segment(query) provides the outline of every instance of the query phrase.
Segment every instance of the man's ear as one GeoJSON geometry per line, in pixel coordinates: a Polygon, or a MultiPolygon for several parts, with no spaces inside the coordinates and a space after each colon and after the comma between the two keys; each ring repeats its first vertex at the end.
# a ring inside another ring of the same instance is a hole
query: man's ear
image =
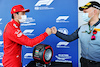
{"type": "Polygon", "coordinates": [[[99,12],[97,10],[94,10],[94,15],[95,15],[99,12]]]}

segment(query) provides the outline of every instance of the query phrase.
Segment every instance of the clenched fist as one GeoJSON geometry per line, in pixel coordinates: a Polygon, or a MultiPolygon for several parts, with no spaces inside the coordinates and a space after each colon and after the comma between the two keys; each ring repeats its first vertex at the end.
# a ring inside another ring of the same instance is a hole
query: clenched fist
{"type": "Polygon", "coordinates": [[[50,34],[52,33],[50,28],[46,28],[46,31],[45,31],[48,35],[52,35],[50,34]]]}
{"type": "Polygon", "coordinates": [[[54,35],[55,33],[56,35],[57,31],[56,27],[52,27],[51,30],[54,35]]]}

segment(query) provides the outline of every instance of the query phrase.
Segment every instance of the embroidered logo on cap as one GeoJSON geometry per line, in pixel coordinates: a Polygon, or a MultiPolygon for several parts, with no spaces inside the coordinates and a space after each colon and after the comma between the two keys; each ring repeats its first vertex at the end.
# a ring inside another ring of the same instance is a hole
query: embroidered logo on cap
{"type": "Polygon", "coordinates": [[[20,6],[21,10],[23,7],[24,6],[20,6]]]}
{"type": "Polygon", "coordinates": [[[16,10],[17,9],[13,9],[14,13],[16,10]]]}

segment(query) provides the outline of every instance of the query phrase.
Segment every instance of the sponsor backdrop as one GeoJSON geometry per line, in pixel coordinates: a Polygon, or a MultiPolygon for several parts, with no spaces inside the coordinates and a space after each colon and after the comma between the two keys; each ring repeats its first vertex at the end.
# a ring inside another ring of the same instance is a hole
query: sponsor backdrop
{"type": "MultiPolygon", "coordinates": [[[[69,35],[75,31],[78,27],[78,1],[76,0],[27,0],[8,0],[10,1],[4,0],[0,0],[0,10],[1,8],[0,15],[0,67],[2,66],[2,58],[4,53],[3,52],[3,31],[6,24],[11,20],[11,16],[10,12],[12,7],[15,5],[22,4],[25,8],[29,8],[30,10],[30,12],[25,14],[28,16],[28,17],[26,22],[21,24],[21,29],[23,33],[24,34],[30,38],[33,38],[41,34],[42,33],[44,33],[46,28],[49,27],[56,26],[58,30],[65,34],[69,34],[69,35]]],[[[72,63],[73,65],[73,67],[78,67],[78,41],[76,40],[72,42],[66,42],[60,39],[54,35],[53,34],[49,36],[42,42],[42,44],[46,44],[52,46],[53,50],[54,50],[54,54],[52,60],[52,61],[59,62],[65,62],[72,63]]],[[[33,48],[25,46],[23,46],[22,49],[22,59],[23,67],[24,67],[31,61],[33,61],[32,54],[34,47],[33,48]]]]}

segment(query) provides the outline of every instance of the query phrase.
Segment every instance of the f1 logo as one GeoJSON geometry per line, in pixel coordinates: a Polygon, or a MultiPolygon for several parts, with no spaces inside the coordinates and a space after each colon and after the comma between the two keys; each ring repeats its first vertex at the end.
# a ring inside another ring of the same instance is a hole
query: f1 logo
{"type": "Polygon", "coordinates": [[[37,6],[46,5],[47,6],[51,4],[54,0],[40,0],[34,5],[37,6]]]}
{"type": "Polygon", "coordinates": [[[34,30],[35,29],[27,29],[23,31],[23,34],[26,35],[35,35],[33,34],[32,34],[34,30]]]}
{"type": "Polygon", "coordinates": [[[0,52],[0,59],[2,59],[4,54],[3,52],[0,52]]]}
{"type": "Polygon", "coordinates": [[[32,53],[26,53],[24,56],[25,59],[34,59],[31,57],[33,57],[32,53]]]}
{"type": "Polygon", "coordinates": [[[0,41],[0,47],[4,47],[3,42],[4,41],[0,41]]]}
{"type": "Polygon", "coordinates": [[[56,47],[59,48],[69,48],[69,45],[68,47],[69,43],[70,42],[59,42],[56,47]]]}
{"type": "Polygon", "coordinates": [[[67,22],[69,21],[65,21],[70,17],[68,16],[59,16],[56,20],[56,22],[67,22]]]}
{"type": "Polygon", "coordinates": [[[0,18],[0,22],[2,19],[3,18],[0,18]]]}
{"type": "Polygon", "coordinates": [[[3,41],[0,41],[0,44],[3,44],[3,41]]]}
{"type": "Polygon", "coordinates": [[[1,29],[0,31],[0,36],[2,36],[2,32],[3,33],[1,29]]]}

